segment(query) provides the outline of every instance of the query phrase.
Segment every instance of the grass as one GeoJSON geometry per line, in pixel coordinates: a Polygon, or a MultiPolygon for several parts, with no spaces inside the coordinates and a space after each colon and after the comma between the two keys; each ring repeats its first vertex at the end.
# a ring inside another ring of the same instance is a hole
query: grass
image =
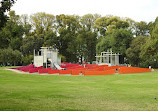
{"type": "Polygon", "coordinates": [[[158,109],[158,72],[143,73],[137,74],[116,75],[94,76],[64,76],[46,75],[24,74],[20,74],[13,72],[5,70],[5,68],[0,68],[0,111],[119,111],[157,111],[158,109]],[[155,95],[157,98],[155,101],[155,95]]]}

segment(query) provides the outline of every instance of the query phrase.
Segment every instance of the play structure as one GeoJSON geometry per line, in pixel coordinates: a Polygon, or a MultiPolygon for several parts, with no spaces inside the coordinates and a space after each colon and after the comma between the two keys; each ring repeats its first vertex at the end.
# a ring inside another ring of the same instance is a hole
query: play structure
{"type": "Polygon", "coordinates": [[[121,74],[136,73],[149,72],[152,70],[149,68],[150,69],[146,68],[132,67],[120,66],[119,63],[119,55],[121,54],[115,54],[111,51],[103,52],[101,52],[101,55],[97,55],[96,58],[96,60],[97,64],[89,64],[83,63],[82,65],[78,64],[66,63],[61,63],[61,59],[62,58],[58,57],[58,50],[54,49],[50,47],[40,47],[42,48],[38,51],[36,52],[34,49],[34,64],[29,64],[31,65],[15,68],[14,69],[25,72],[34,73],[38,73],[40,74],[45,73],[50,74],[67,75],[65,74],[74,75],[86,75],[84,76],[91,75],[106,75],[121,74]]]}
{"type": "Polygon", "coordinates": [[[96,57],[96,64],[103,65],[107,65],[112,66],[119,65],[119,55],[121,54],[117,53],[113,53],[112,51],[109,51],[105,52],[101,52],[101,54],[99,55],[94,56],[96,57]]]}
{"type": "Polygon", "coordinates": [[[34,52],[34,62],[33,62],[35,67],[38,67],[43,66],[44,68],[53,67],[51,68],[56,67],[60,69],[61,69],[59,65],[61,64],[61,59],[58,55],[58,50],[50,47],[41,47],[41,49],[37,51],[35,49],[34,52]]]}

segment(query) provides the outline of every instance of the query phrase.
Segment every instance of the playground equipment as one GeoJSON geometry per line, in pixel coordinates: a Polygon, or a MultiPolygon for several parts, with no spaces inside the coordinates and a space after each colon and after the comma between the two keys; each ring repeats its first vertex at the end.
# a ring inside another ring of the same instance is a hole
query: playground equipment
{"type": "Polygon", "coordinates": [[[39,67],[42,66],[46,68],[50,67],[54,67],[54,63],[59,64],[60,66],[61,62],[61,58],[59,57],[58,56],[58,50],[51,47],[41,47],[41,48],[36,54],[36,50],[34,48],[34,65],[35,67],[39,67]]]}
{"type": "Polygon", "coordinates": [[[65,68],[62,68],[58,65],[60,64],[54,63],[53,63],[55,68],[59,70],[65,70],[65,68]]]}
{"type": "Polygon", "coordinates": [[[117,53],[113,53],[112,51],[109,51],[105,52],[101,52],[101,55],[97,55],[95,56],[96,58],[96,64],[101,65],[105,65],[112,66],[119,65],[119,55],[121,54],[117,53]]]}

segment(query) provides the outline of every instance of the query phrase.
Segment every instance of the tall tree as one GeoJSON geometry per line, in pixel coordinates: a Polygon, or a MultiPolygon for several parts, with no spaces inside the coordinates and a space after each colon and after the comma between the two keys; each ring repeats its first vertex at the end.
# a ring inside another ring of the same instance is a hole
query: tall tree
{"type": "Polygon", "coordinates": [[[25,36],[29,36],[31,33],[32,26],[31,25],[30,20],[28,15],[24,14],[25,15],[21,15],[20,18],[20,26],[21,24],[24,28],[24,32],[25,36]]]}
{"type": "Polygon", "coordinates": [[[0,30],[3,26],[4,28],[4,26],[8,19],[8,16],[4,13],[11,10],[10,9],[15,2],[17,0],[2,0],[0,3],[0,30]]]}
{"type": "Polygon", "coordinates": [[[95,21],[96,19],[102,17],[100,15],[96,14],[92,15],[94,14],[87,14],[83,16],[82,15],[81,22],[83,27],[85,27],[85,29],[89,30],[87,31],[94,30],[93,25],[94,27],[95,21]]]}
{"type": "Polygon", "coordinates": [[[143,47],[142,47],[146,42],[148,39],[146,36],[138,36],[134,38],[131,43],[130,46],[126,51],[127,58],[130,64],[134,66],[134,65],[139,66],[140,66],[141,59],[140,58],[140,54],[143,47]]]}
{"type": "Polygon", "coordinates": [[[100,35],[104,36],[110,34],[116,29],[124,28],[128,28],[129,27],[129,23],[123,18],[122,18],[115,16],[105,16],[107,17],[103,17],[96,19],[94,27],[99,30],[100,35]]]}
{"type": "Polygon", "coordinates": [[[6,48],[10,46],[11,48],[15,50],[15,49],[20,50],[20,46],[22,45],[22,38],[24,31],[24,30],[23,26],[19,24],[19,16],[15,14],[15,12],[14,11],[10,11],[9,14],[10,17],[8,21],[5,26],[5,28],[4,26],[0,32],[0,48],[6,48]]]}
{"type": "Polygon", "coordinates": [[[86,44],[87,48],[86,46],[87,52],[86,50],[87,54],[86,52],[86,57],[85,57],[87,60],[88,61],[91,63],[93,63],[91,62],[95,60],[96,50],[97,37],[97,33],[96,32],[88,31],[86,33],[86,38],[85,36],[86,42],[86,44]]]}
{"type": "Polygon", "coordinates": [[[30,19],[31,17],[31,22],[32,22],[34,29],[35,27],[35,31],[37,35],[38,37],[39,35],[44,33],[44,31],[52,30],[53,24],[55,21],[55,16],[50,14],[42,13],[44,12],[38,12],[40,13],[36,13],[32,15],[31,15],[30,19]]]}
{"type": "Polygon", "coordinates": [[[114,31],[111,36],[112,36],[110,41],[112,50],[116,53],[121,53],[124,57],[125,55],[125,53],[127,49],[128,49],[133,38],[133,35],[131,31],[130,30],[122,29],[118,29],[114,31]]]}
{"type": "Polygon", "coordinates": [[[67,57],[67,61],[70,62],[76,61],[76,56],[72,53],[69,52],[69,47],[70,49],[69,44],[73,42],[74,42],[77,35],[76,35],[78,30],[80,27],[80,25],[76,17],[74,16],[66,15],[62,14],[57,16],[56,15],[57,27],[57,28],[59,36],[57,37],[58,45],[59,53],[64,56],[67,57]]]}
{"type": "Polygon", "coordinates": [[[158,42],[158,18],[156,18],[154,22],[151,27],[152,27],[152,30],[149,31],[151,31],[151,35],[148,39],[146,43],[142,46],[142,50],[140,54],[141,62],[141,66],[146,67],[148,67],[150,65],[153,67],[157,67],[158,61],[158,52],[157,54],[158,50],[158,44],[157,46],[158,42]]]}
{"type": "Polygon", "coordinates": [[[146,22],[142,21],[138,22],[136,22],[135,25],[136,29],[135,27],[136,36],[149,36],[149,32],[148,25],[146,22]]]}

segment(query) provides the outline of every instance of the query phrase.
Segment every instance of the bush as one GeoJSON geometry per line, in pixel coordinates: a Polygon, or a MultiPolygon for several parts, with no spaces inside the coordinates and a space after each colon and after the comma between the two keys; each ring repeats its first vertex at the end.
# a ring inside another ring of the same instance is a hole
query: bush
{"type": "Polygon", "coordinates": [[[22,54],[22,53],[17,50],[15,50],[15,51],[10,48],[6,49],[1,49],[0,52],[0,62],[2,62],[4,66],[8,63],[14,64],[15,65],[20,62],[21,62],[22,54]]]}
{"type": "Polygon", "coordinates": [[[33,55],[28,55],[30,56],[23,57],[22,60],[23,64],[26,65],[31,64],[33,61],[33,55]]]}

